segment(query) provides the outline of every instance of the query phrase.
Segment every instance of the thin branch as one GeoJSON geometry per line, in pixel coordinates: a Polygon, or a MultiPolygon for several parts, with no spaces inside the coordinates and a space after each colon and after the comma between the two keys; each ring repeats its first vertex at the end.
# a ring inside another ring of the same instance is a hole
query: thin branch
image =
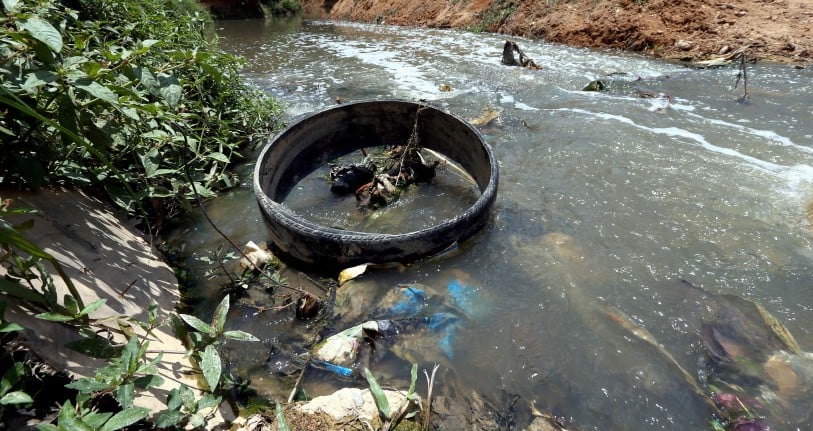
{"type": "Polygon", "coordinates": [[[309,366],[311,361],[311,357],[309,355],[304,365],[298,378],[295,383],[293,388],[291,391],[287,401],[288,403],[292,403],[300,387],[304,377],[305,373],[309,366]]]}
{"type": "MultiPolygon", "coordinates": [[[[293,287],[276,281],[270,273],[253,262],[236,243],[221,230],[210,218],[204,207],[194,182],[189,174],[188,167],[184,159],[184,172],[195,196],[195,200],[197,205],[204,217],[214,230],[230,244],[242,257],[246,259],[253,269],[264,276],[269,280],[277,287],[283,287],[297,292],[303,295],[312,295],[299,287],[293,287]]],[[[170,122],[171,126],[181,133],[184,139],[185,145],[188,149],[189,144],[187,135],[183,126],[173,121],[174,122],[170,122]]],[[[182,154],[185,160],[185,151],[182,151],[182,154]]]]}

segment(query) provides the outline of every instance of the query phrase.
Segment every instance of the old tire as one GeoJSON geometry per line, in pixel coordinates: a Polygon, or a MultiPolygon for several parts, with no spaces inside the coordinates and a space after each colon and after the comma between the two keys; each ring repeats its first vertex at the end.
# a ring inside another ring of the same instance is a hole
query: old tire
{"type": "Polygon", "coordinates": [[[497,193],[498,181],[498,166],[492,151],[479,132],[458,117],[427,105],[398,100],[380,100],[342,104],[308,115],[293,122],[269,142],[260,153],[254,172],[254,191],[269,229],[272,249],[284,259],[326,271],[344,268],[362,263],[402,262],[409,263],[442,250],[456,242],[468,238],[486,224],[497,193]],[[460,165],[476,180],[481,194],[474,204],[460,215],[426,229],[402,234],[390,234],[347,231],[319,225],[297,215],[282,203],[297,182],[326,162],[359,149],[407,142],[413,128],[416,111],[422,106],[426,107],[419,115],[419,138],[422,146],[442,153],[460,165]]]}

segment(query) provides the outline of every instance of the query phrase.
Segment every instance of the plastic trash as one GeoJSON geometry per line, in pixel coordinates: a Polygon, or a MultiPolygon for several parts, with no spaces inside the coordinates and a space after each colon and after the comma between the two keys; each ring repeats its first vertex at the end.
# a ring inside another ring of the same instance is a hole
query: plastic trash
{"type": "Polygon", "coordinates": [[[315,359],[340,366],[349,367],[353,365],[356,361],[360,343],[364,340],[365,336],[375,335],[379,330],[379,324],[375,321],[368,321],[345,330],[327,338],[316,350],[315,355],[315,359]]]}
{"type": "Polygon", "coordinates": [[[373,348],[366,351],[392,351],[395,355],[412,362],[422,359],[436,361],[444,358],[450,360],[454,358],[454,348],[457,336],[467,320],[481,317],[489,312],[487,306],[479,295],[479,289],[467,283],[463,277],[450,280],[443,291],[437,291],[430,286],[414,283],[384,290],[370,281],[348,283],[341,287],[337,295],[335,311],[339,318],[339,324],[365,319],[364,323],[355,325],[326,339],[317,349],[314,355],[314,365],[342,377],[349,377],[369,358],[359,357],[363,343],[370,343],[373,348]]]}

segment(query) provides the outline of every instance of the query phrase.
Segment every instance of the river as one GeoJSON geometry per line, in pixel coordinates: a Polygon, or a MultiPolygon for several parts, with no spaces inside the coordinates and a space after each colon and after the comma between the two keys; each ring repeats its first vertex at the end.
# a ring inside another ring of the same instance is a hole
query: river
{"type": "MultiPolygon", "coordinates": [[[[456,255],[395,274],[377,276],[380,284],[419,283],[442,288],[456,278],[474,289],[487,312],[468,320],[457,330],[452,358],[425,358],[447,365],[438,387],[466,387],[499,399],[499,393],[515,394],[585,430],[708,429],[710,411],[657,349],[610,322],[600,311],[610,305],[644,328],[689,372],[703,374],[699,316],[704,299],[688,292],[682,279],[711,294],[733,294],[761,304],[787,326],[804,350],[813,350],[813,229],[808,211],[813,212],[813,71],[772,64],[748,65],[749,102],[742,102],[743,86],[735,67],[696,69],[627,53],[574,48],[512,37],[542,69],[534,71],[500,64],[504,36],[460,31],[297,20],[221,21],[218,29],[224,49],[247,58],[243,74],[285,104],[290,118],[344,101],[381,98],[420,99],[469,120],[497,110],[500,118],[480,129],[499,160],[501,181],[492,219],[483,231],[462,244],[456,255]],[[608,92],[579,91],[596,78],[610,83],[608,92]]],[[[243,186],[207,206],[220,227],[239,242],[264,240],[264,227],[250,187],[251,162],[243,168],[243,186]]],[[[221,241],[202,223],[182,231],[190,254],[213,248],[221,241]]],[[[248,314],[238,326],[267,339],[286,326],[248,314]]],[[[279,390],[257,366],[250,376],[261,394],[280,399],[279,390]]]]}

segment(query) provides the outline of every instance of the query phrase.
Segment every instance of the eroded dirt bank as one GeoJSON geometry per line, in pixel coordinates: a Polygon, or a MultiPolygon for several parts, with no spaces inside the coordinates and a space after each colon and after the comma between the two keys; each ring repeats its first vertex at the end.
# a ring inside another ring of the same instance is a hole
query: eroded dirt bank
{"type": "Polygon", "coordinates": [[[813,2],[808,0],[576,0],[433,0],[416,2],[412,0],[302,0],[305,17],[445,28],[466,28],[536,38],[575,46],[612,48],[640,52],[660,58],[690,61],[706,60],[746,46],[750,57],[809,66],[813,61],[813,2]]]}

